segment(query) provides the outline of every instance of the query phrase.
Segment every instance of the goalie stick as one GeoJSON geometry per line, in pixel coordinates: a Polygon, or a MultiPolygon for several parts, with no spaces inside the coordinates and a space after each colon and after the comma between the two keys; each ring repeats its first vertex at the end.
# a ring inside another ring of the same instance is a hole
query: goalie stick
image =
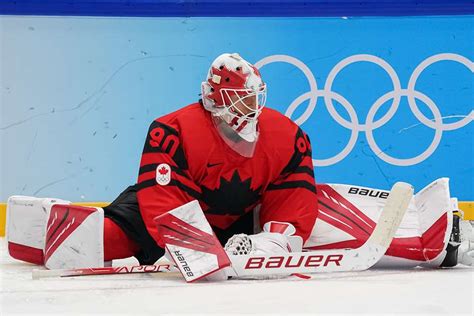
{"type": "Polygon", "coordinates": [[[81,276],[100,275],[119,274],[142,273],[171,272],[179,272],[171,263],[167,262],[158,262],[153,265],[120,266],[116,267],[89,268],[67,269],[56,269],[50,270],[36,269],[32,270],[32,279],[37,280],[42,278],[55,277],[72,277],[81,276]]]}
{"type": "Polygon", "coordinates": [[[260,256],[254,255],[234,256],[230,256],[231,262],[231,266],[227,271],[229,276],[234,277],[254,277],[268,275],[276,275],[280,274],[287,275],[295,273],[308,273],[359,271],[368,269],[378,262],[385,253],[388,248],[413,196],[413,187],[409,184],[401,182],[397,182],[392,188],[390,192],[377,224],[374,230],[367,241],[361,247],[354,249],[346,249],[324,250],[283,254],[279,255],[266,255],[260,256]]]}

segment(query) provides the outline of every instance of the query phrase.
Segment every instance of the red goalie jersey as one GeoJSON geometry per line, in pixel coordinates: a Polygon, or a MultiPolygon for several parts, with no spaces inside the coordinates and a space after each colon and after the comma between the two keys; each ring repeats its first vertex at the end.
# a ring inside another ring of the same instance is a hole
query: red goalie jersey
{"type": "Polygon", "coordinates": [[[206,111],[198,102],[175,112],[155,120],[150,126],[142,155],[138,180],[138,201],[145,224],[152,237],[162,246],[153,220],[155,217],[195,199],[198,200],[208,220],[221,243],[225,243],[232,235],[239,233],[253,234],[253,209],[260,204],[260,223],[264,224],[269,221],[278,221],[292,223],[304,241],[309,237],[318,213],[318,206],[309,139],[305,133],[292,121],[275,110],[264,108],[259,118],[259,138],[253,157],[249,158],[241,156],[228,147],[219,134],[213,124],[210,112],[206,111]]]}

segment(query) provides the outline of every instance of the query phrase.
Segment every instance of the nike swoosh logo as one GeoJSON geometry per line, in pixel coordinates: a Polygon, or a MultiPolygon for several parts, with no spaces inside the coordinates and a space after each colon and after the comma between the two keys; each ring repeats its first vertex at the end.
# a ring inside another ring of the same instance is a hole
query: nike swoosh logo
{"type": "Polygon", "coordinates": [[[218,163],[208,163],[207,166],[208,168],[223,164],[222,162],[218,163]]]}

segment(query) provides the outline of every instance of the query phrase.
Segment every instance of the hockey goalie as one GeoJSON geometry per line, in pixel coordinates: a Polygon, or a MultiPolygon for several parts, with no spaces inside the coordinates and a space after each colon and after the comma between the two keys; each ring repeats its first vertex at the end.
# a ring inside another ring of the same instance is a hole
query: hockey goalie
{"type": "Polygon", "coordinates": [[[339,184],[316,184],[313,171],[311,145],[308,137],[301,128],[284,115],[265,107],[266,87],[257,69],[237,54],[223,54],[213,62],[203,83],[201,100],[153,121],[146,136],[136,184],[127,188],[109,205],[103,208],[78,206],[60,199],[14,196],[9,198],[7,213],[7,236],[9,253],[13,258],[45,266],[50,269],[100,267],[111,260],[135,256],[142,265],[153,264],[165,254],[173,259],[185,277],[197,278],[190,265],[189,257],[196,263],[202,277],[232,265],[236,269],[240,257],[255,256],[246,267],[259,267],[267,255],[285,260],[287,267],[302,265],[309,267],[331,266],[335,269],[345,265],[343,258],[357,258],[364,254],[374,259],[373,252],[384,250],[385,255],[375,266],[403,266],[450,267],[459,263],[472,264],[472,229],[468,222],[461,222],[456,200],[450,197],[448,178],[441,178],[428,185],[407,202],[407,213],[397,213],[397,204],[392,197],[392,217],[386,210],[392,195],[387,190],[339,184]],[[394,238],[381,238],[381,226],[391,230],[397,214],[401,221],[394,238]],[[367,247],[367,242],[376,240],[377,247],[367,247]],[[192,249],[191,258],[182,252],[192,249]],[[327,256],[326,249],[334,252],[327,256]]]}

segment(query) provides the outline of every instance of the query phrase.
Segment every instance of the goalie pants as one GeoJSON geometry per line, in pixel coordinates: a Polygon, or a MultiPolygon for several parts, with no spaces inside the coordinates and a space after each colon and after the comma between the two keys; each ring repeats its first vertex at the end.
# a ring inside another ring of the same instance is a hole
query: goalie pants
{"type": "Polygon", "coordinates": [[[158,246],[147,230],[140,213],[136,194],[137,190],[136,186],[130,186],[125,190],[109,205],[103,208],[105,217],[104,224],[104,253],[106,261],[128,257],[135,256],[141,265],[154,264],[160,257],[164,255],[164,249],[158,246]]]}

